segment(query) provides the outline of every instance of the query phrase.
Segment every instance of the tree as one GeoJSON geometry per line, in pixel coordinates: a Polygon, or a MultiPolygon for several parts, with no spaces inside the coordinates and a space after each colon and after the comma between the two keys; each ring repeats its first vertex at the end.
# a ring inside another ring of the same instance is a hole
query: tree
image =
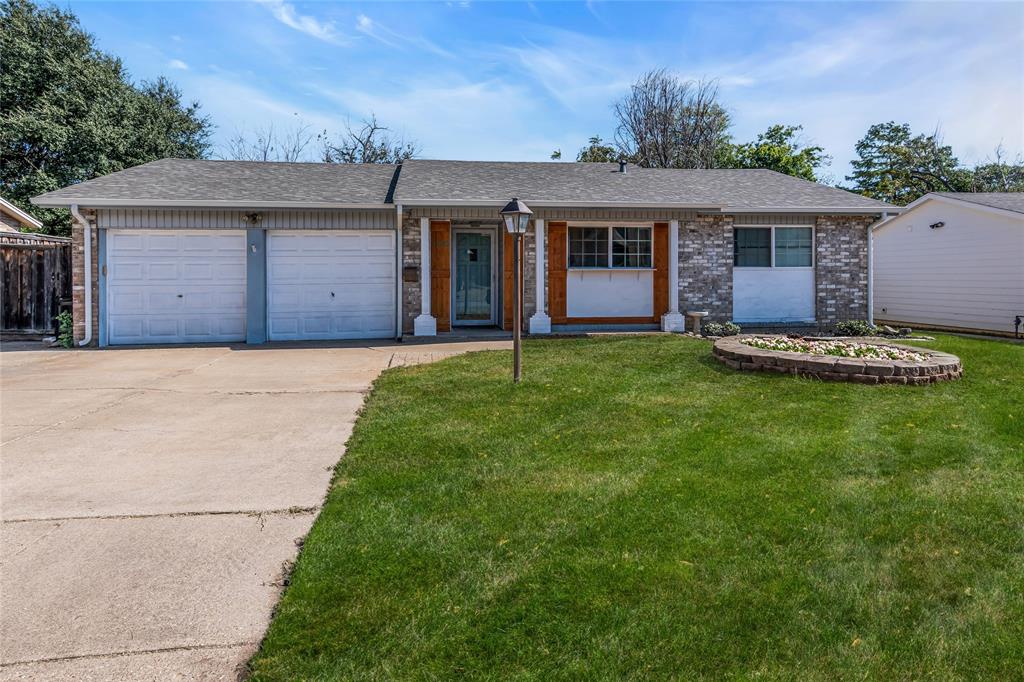
{"type": "Polygon", "coordinates": [[[250,135],[239,131],[227,142],[224,158],[236,160],[296,162],[308,160],[307,151],[315,139],[324,140],[326,134],[314,135],[309,125],[299,121],[293,129],[278,133],[273,124],[254,130],[250,135]]]}
{"type": "Polygon", "coordinates": [[[414,158],[419,152],[418,144],[413,141],[408,141],[403,137],[395,137],[390,134],[389,129],[378,122],[375,115],[371,114],[370,118],[363,120],[357,130],[348,124],[343,138],[337,143],[331,142],[324,133],[323,152],[323,161],[330,163],[400,163],[404,160],[414,158]]]}
{"type": "Polygon", "coordinates": [[[0,194],[42,221],[49,232],[67,235],[70,228],[67,210],[38,208],[28,201],[32,196],[166,156],[197,158],[207,155],[212,124],[200,115],[198,103],[182,104],[180,90],[163,78],[135,86],[117,58],[95,49],[93,38],[81,28],[74,14],[54,7],[39,8],[29,0],[1,0],[0,13],[0,194]]]}
{"type": "Polygon", "coordinates": [[[971,191],[971,172],[962,167],[949,146],[943,145],[939,133],[912,135],[909,124],[891,122],[872,125],[865,136],[854,146],[859,158],[852,162],[853,173],[845,179],[855,182],[854,189],[864,195],[892,203],[904,205],[931,191],[971,191]]]}
{"type": "Polygon", "coordinates": [[[816,170],[829,163],[830,158],[820,146],[802,146],[798,139],[798,133],[802,130],[802,126],[790,126],[778,124],[769,127],[766,132],[759,134],[755,141],[728,147],[719,162],[721,167],[738,168],[764,168],[812,181],[817,181],[816,170]]]}
{"type": "Polygon", "coordinates": [[[631,87],[630,92],[613,105],[614,112],[618,121],[615,138],[621,156],[641,166],[667,168],[713,168],[720,157],[722,148],[728,141],[729,115],[717,101],[718,95],[717,83],[710,81],[683,81],[663,68],[643,74],[631,87]]]}
{"type": "Polygon", "coordinates": [[[576,162],[616,162],[620,157],[619,152],[612,146],[605,144],[600,136],[595,135],[589,138],[589,143],[587,147],[581,148],[577,155],[576,162]]]}
{"type": "Polygon", "coordinates": [[[995,150],[995,158],[975,167],[972,173],[971,182],[971,191],[980,192],[1024,192],[1024,160],[1019,155],[1011,164],[1005,160],[1005,152],[1000,144],[995,150]]]}

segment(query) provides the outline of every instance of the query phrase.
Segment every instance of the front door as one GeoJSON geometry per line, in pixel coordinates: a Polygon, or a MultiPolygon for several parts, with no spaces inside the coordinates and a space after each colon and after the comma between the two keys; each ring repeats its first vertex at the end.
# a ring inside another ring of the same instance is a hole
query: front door
{"type": "Polygon", "coordinates": [[[494,277],[493,264],[495,260],[493,232],[481,230],[456,230],[455,235],[454,261],[453,322],[457,325],[490,325],[495,324],[493,286],[494,277]]]}

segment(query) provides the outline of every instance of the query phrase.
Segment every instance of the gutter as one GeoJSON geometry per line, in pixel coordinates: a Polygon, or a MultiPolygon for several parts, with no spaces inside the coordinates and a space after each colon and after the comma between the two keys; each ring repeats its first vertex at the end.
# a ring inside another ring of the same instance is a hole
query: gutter
{"type": "Polygon", "coordinates": [[[874,231],[894,218],[896,216],[890,216],[888,212],[883,212],[880,219],[869,225],[867,229],[867,268],[868,272],[867,293],[867,323],[874,326],[873,309],[873,236],[874,231]]]}
{"type": "Polygon", "coordinates": [[[84,338],[77,344],[81,347],[89,345],[92,340],[92,249],[91,226],[88,220],[79,212],[78,204],[71,204],[69,208],[73,218],[83,226],[84,234],[84,249],[85,327],[84,338]]]}
{"type": "Polygon", "coordinates": [[[391,209],[393,204],[381,203],[300,202],[278,201],[254,201],[240,202],[236,200],[151,200],[86,198],[64,199],[57,198],[49,199],[44,195],[30,199],[33,204],[45,207],[65,207],[70,205],[85,204],[95,208],[181,208],[200,209],[209,208],[243,210],[252,209],[339,209],[367,210],[371,209],[384,210],[391,209]]]}
{"type": "Polygon", "coordinates": [[[396,334],[395,339],[400,342],[403,337],[403,318],[402,313],[403,305],[402,301],[403,287],[403,271],[402,267],[403,255],[403,207],[400,203],[395,205],[396,211],[396,244],[395,248],[396,260],[396,301],[395,310],[396,320],[396,334]]]}

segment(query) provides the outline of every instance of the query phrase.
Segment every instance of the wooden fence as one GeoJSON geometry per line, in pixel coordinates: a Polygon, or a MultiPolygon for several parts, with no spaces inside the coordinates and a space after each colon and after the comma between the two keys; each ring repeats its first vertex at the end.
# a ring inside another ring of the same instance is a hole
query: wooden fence
{"type": "Polygon", "coordinates": [[[71,291],[71,245],[68,239],[18,233],[0,233],[0,309],[0,333],[52,334],[56,332],[56,317],[61,310],[62,303],[70,307],[71,291]]]}

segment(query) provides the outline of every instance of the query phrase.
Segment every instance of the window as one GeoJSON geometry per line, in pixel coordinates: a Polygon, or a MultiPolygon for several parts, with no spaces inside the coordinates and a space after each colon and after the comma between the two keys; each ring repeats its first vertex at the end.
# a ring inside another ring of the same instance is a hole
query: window
{"type": "Polygon", "coordinates": [[[648,227],[569,227],[569,240],[568,267],[576,268],[651,268],[653,259],[652,248],[652,229],[648,227]]]}
{"type": "Polygon", "coordinates": [[[771,228],[736,228],[734,232],[734,267],[771,267],[771,228]]]}
{"type": "Polygon", "coordinates": [[[652,266],[651,237],[651,229],[646,227],[617,227],[612,229],[612,267],[635,268],[648,268],[652,266]]]}
{"type": "Polygon", "coordinates": [[[775,229],[775,267],[810,267],[812,263],[812,229],[808,227],[780,227],[775,229]]]}
{"type": "Polygon", "coordinates": [[[813,231],[811,227],[757,227],[755,228],[735,228],[734,233],[734,267],[811,267],[813,263],[813,231]]]}
{"type": "Polygon", "coordinates": [[[608,266],[608,232],[606,228],[570,228],[569,233],[569,254],[568,263],[570,267],[589,268],[587,267],[603,268],[608,266]]]}

